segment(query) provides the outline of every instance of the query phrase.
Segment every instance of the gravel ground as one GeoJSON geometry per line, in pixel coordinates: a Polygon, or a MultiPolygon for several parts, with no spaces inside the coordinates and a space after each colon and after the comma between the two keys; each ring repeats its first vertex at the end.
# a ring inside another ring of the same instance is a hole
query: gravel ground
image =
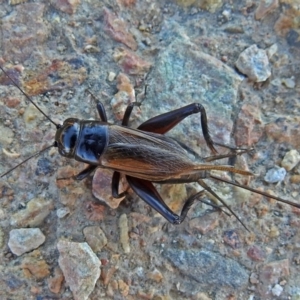
{"type": "MultiPolygon", "coordinates": [[[[215,142],[250,149],[247,153],[230,160],[218,160],[215,164],[233,164],[256,174],[250,178],[215,172],[224,179],[234,180],[299,204],[300,160],[300,126],[299,73],[300,46],[299,37],[300,2],[295,0],[245,1],[169,1],[127,0],[105,1],[56,0],[35,2],[23,0],[0,1],[0,63],[15,81],[55,123],[61,123],[67,118],[98,119],[94,98],[103,102],[110,123],[120,124],[126,106],[137,99],[143,105],[133,110],[129,126],[136,127],[149,118],[194,102],[200,103],[206,108],[211,136],[215,142]]],[[[206,181],[242,220],[248,231],[235,218],[197,201],[182,224],[171,225],[130,190],[122,202],[111,197],[111,170],[97,169],[95,175],[79,182],[70,179],[84,168],[84,164],[61,156],[53,147],[11,172],[0,180],[0,299],[129,299],[300,299],[300,209],[212,180],[206,181]]],[[[54,141],[55,127],[37,111],[1,71],[0,76],[0,126],[1,174],[54,141]]],[[[191,115],[167,134],[191,148],[202,157],[211,155],[203,138],[198,115],[191,115]]],[[[186,198],[202,188],[195,183],[182,185],[157,185],[157,189],[171,209],[179,213],[186,198]]],[[[217,146],[218,153],[227,153],[228,149],[217,146]]],[[[204,200],[217,201],[211,195],[205,194],[204,200]]],[[[121,181],[120,189],[127,189],[126,179],[121,181]]]]}

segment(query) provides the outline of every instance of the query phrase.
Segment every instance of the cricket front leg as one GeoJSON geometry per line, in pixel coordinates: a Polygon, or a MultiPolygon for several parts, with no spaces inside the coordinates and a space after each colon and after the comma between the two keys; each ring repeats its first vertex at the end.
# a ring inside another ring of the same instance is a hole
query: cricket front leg
{"type": "Polygon", "coordinates": [[[119,193],[119,188],[120,176],[121,176],[120,172],[114,171],[112,178],[112,196],[117,199],[121,198],[125,196],[126,192],[119,193]]]}
{"type": "Polygon", "coordinates": [[[80,181],[88,177],[91,173],[95,171],[95,169],[99,166],[92,165],[88,165],[86,168],[76,175],[73,176],[73,180],[74,179],[78,181],[80,181]]]}

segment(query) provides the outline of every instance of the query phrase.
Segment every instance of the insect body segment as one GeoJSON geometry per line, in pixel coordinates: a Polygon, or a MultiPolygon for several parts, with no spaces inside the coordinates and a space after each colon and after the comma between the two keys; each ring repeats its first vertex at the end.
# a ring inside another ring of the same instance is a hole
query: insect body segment
{"type": "Polygon", "coordinates": [[[84,162],[90,164],[99,165],[99,160],[108,143],[108,125],[98,121],[89,121],[81,120],[73,118],[68,118],[70,119],[65,120],[63,124],[57,131],[55,137],[56,145],[61,155],[68,158],[73,158],[78,161],[84,162]]]}

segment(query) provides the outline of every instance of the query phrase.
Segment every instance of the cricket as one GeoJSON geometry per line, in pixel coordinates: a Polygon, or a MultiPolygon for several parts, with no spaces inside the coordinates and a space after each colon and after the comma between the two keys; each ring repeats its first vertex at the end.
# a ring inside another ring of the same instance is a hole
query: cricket
{"type": "MultiPolygon", "coordinates": [[[[239,183],[233,180],[228,180],[213,174],[212,171],[225,171],[246,176],[253,176],[254,174],[246,170],[236,168],[230,165],[215,165],[210,162],[225,158],[240,155],[248,151],[215,143],[212,138],[209,130],[208,121],[205,109],[200,103],[193,103],[188,105],[154,117],[144,122],[135,129],[128,126],[132,109],[142,103],[136,102],[129,104],[125,112],[121,125],[112,124],[108,122],[103,104],[98,101],[96,107],[100,120],[81,120],[77,118],[68,118],[61,124],[57,124],[47,115],[33,101],[0,65],[0,69],[11,82],[56,128],[54,143],[50,145],[29,157],[19,164],[2,174],[1,178],[5,176],[30,159],[53,147],[57,148],[60,155],[64,157],[88,164],[86,168],[73,178],[77,180],[82,180],[94,172],[96,168],[103,168],[113,170],[113,174],[111,183],[112,195],[115,198],[123,197],[127,191],[119,193],[119,183],[121,175],[125,176],[129,186],[139,197],[160,214],[169,222],[173,224],[179,224],[183,222],[195,201],[202,201],[206,203],[203,197],[204,191],[208,192],[221,202],[224,207],[248,230],[246,226],[237,215],[213,189],[204,180],[209,179],[236,186],[300,209],[300,204],[284,199],[275,196],[239,183]],[[211,156],[202,158],[185,144],[165,135],[168,132],[184,119],[193,114],[199,114],[203,134],[206,144],[211,152],[211,156]],[[197,182],[204,189],[187,198],[179,214],[174,213],[163,200],[153,183],[164,184],[178,184],[197,182]],[[231,150],[226,154],[219,155],[215,147],[216,145],[224,147],[231,150]]],[[[223,211],[222,207],[216,206],[223,211]]]]}

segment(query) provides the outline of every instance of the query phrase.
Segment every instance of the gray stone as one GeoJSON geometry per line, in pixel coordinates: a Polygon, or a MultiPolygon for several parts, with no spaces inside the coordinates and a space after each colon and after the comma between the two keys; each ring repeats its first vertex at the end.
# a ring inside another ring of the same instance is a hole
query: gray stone
{"type": "Polygon", "coordinates": [[[169,248],[163,252],[163,256],[169,260],[175,267],[179,269],[181,273],[188,277],[193,285],[197,283],[198,288],[208,288],[214,286],[222,286],[220,287],[228,286],[234,289],[238,289],[247,286],[249,275],[246,269],[242,267],[239,263],[234,260],[229,258],[225,258],[219,254],[210,251],[200,250],[202,251],[173,249],[169,248]]]}
{"type": "Polygon", "coordinates": [[[14,229],[10,231],[8,245],[10,249],[14,254],[19,256],[25,253],[37,248],[42,244],[44,243],[45,239],[45,237],[39,228],[23,228],[19,229],[14,229]]]}
{"type": "Polygon", "coordinates": [[[61,269],[63,273],[67,284],[70,288],[73,294],[75,300],[86,300],[93,290],[98,279],[100,275],[100,269],[101,263],[90,247],[87,243],[81,243],[71,242],[64,240],[60,240],[57,245],[60,254],[58,262],[61,269]]]}
{"type": "Polygon", "coordinates": [[[271,71],[267,54],[266,50],[260,49],[255,45],[252,45],[243,51],[239,56],[236,62],[236,66],[240,72],[244,74],[251,80],[258,82],[262,82],[268,79],[271,75],[271,71]]]}
{"type": "MultiPolygon", "coordinates": [[[[154,112],[155,110],[155,116],[184,106],[195,102],[200,103],[205,107],[208,116],[208,120],[210,131],[213,135],[213,140],[225,143],[229,143],[233,124],[231,117],[232,110],[237,98],[237,94],[238,86],[243,79],[235,71],[217,59],[201,51],[199,47],[188,40],[183,38],[176,38],[159,56],[154,70],[150,73],[148,81],[149,86],[143,106],[143,112],[142,116],[145,120],[154,116],[146,115],[148,111],[154,112]]],[[[189,146],[193,147],[193,142],[197,146],[205,147],[205,143],[201,133],[201,128],[199,115],[192,116],[186,121],[179,123],[169,134],[177,138],[182,142],[188,142],[189,146]]]]}
{"type": "Polygon", "coordinates": [[[36,227],[42,224],[47,216],[49,215],[54,206],[52,201],[46,201],[45,199],[41,198],[34,198],[28,202],[25,209],[21,210],[11,216],[11,225],[14,226],[32,227],[36,227]]]}
{"type": "Polygon", "coordinates": [[[265,174],[264,180],[269,183],[276,183],[281,181],[284,180],[285,176],[286,176],[286,172],[285,168],[281,168],[277,166],[275,166],[275,167],[267,171],[266,176],[265,174]]]}

